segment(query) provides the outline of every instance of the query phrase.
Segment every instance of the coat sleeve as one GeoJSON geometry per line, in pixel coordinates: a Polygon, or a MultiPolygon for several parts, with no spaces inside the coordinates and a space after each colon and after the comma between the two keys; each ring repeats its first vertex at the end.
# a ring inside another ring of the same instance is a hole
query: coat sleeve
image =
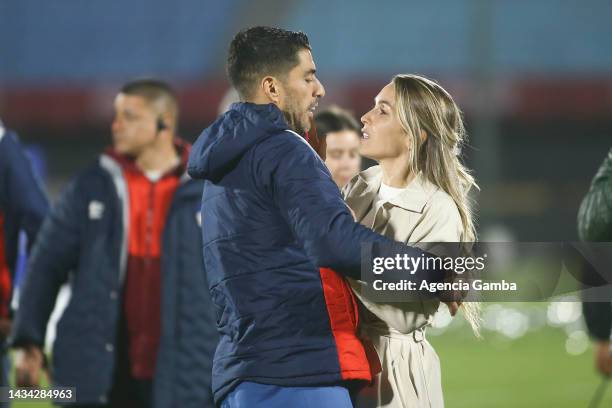
{"type": "Polygon", "coordinates": [[[583,313],[588,332],[593,339],[601,341],[611,341],[612,323],[612,302],[583,302],[583,313]]]}
{"type": "MultiPolygon", "coordinates": [[[[595,176],[588,192],[581,204],[578,215],[578,233],[581,240],[593,242],[602,241],[612,241],[612,149],[611,149],[595,176]]],[[[610,340],[612,329],[612,291],[610,291],[610,302],[583,302],[583,312],[587,328],[592,338],[604,341],[610,340]]]]}
{"type": "Polygon", "coordinates": [[[48,202],[45,194],[38,180],[33,171],[29,158],[25,155],[14,134],[7,134],[4,143],[6,143],[6,154],[1,158],[7,162],[7,173],[5,177],[6,195],[11,198],[8,202],[8,213],[26,233],[28,238],[28,244],[31,248],[34,242],[38,231],[48,211],[48,202]]]}
{"type": "Polygon", "coordinates": [[[79,221],[84,213],[85,209],[84,199],[79,193],[79,184],[76,180],[66,190],[43,224],[31,254],[24,281],[21,287],[19,298],[19,304],[9,341],[12,346],[31,344],[42,346],[44,342],[47,323],[54,306],[60,286],[67,281],[68,272],[76,266],[78,258],[80,233],[79,221]]]}
{"type": "MultiPolygon", "coordinates": [[[[355,222],[338,189],[324,164],[308,144],[288,131],[269,138],[254,149],[254,174],[258,183],[272,196],[282,215],[290,227],[296,240],[300,243],[314,264],[320,267],[329,267],[346,276],[359,280],[361,273],[361,243],[386,243],[384,250],[390,253],[406,253],[410,256],[419,256],[424,252],[419,249],[408,247],[377,234],[355,222]]],[[[423,279],[422,274],[405,275],[405,278],[419,282],[423,279]]]]}

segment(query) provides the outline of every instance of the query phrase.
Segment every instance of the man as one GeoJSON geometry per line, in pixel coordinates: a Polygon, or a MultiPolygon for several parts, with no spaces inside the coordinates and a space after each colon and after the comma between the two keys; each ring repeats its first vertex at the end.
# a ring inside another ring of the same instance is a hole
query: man
{"type": "MultiPolygon", "coordinates": [[[[581,204],[578,216],[578,231],[581,240],[592,242],[612,242],[612,151],[611,149],[593,180],[589,191],[581,204]]],[[[588,330],[595,343],[595,366],[599,373],[605,376],[612,376],[612,355],[610,345],[610,341],[612,337],[612,291],[608,302],[583,302],[583,311],[588,330]]]]}
{"type": "Polygon", "coordinates": [[[332,178],[341,190],[361,169],[361,158],[359,151],[361,135],[360,130],[360,126],[350,112],[337,107],[332,107],[319,113],[315,117],[316,131],[324,146],[322,150],[324,153],[323,159],[331,174],[332,178]]]}
{"type": "MultiPolygon", "coordinates": [[[[217,314],[220,339],[213,365],[213,390],[216,402],[223,407],[352,407],[346,384],[372,378],[360,341],[356,337],[356,305],[344,280],[328,267],[358,280],[360,276],[360,250],[362,242],[383,242],[400,247],[412,256],[420,256],[421,251],[394,243],[355,223],[325,165],[301,135],[309,130],[315,108],[325,91],[318,79],[307,36],[302,33],[267,27],[256,27],[238,33],[229,45],[228,74],[244,103],[235,104],[199,137],[190,155],[189,175],[206,180],[201,208],[206,271],[217,314]]],[[[423,278],[417,274],[409,276],[415,280],[423,278]]]]}
{"type": "Polygon", "coordinates": [[[104,152],[93,166],[79,174],[66,190],[44,224],[33,252],[23,287],[19,310],[12,336],[12,344],[24,355],[16,364],[17,384],[30,386],[37,381],[42,361],[42,350],[47,322],[61,284],[70,282],[72,296],[58,325],[53,357],[55,385],[76,388],[77,404],[90,406],[163,407],[211,407],[210,378],[211,357],[216,340],[212,310],[201,258],[201,240],[197,220],[202,183],[190,179],[185,172],[190,145],[175,137],[179,107],[173,92],[166,84],[155,80],[138,80],[125,85],[115,99],[115,117],[112,124],[113,147],[104,152]]]}
{"type": "Polygon", "coordinates": [[[4,343],[9,332],[11,324],[11,312],[10,308],[15,269],[18,252],[19,231],[24,230],[27,236],[28,248],[34,242],[41,224],[48,210],[48,203],[45,195],[34,173],[30,163],[18,141],[16,134],[4,128],[0,121],[0,339],[2,346],[0,357],[0,386],[7,386],[7,362],[4,343]]]}

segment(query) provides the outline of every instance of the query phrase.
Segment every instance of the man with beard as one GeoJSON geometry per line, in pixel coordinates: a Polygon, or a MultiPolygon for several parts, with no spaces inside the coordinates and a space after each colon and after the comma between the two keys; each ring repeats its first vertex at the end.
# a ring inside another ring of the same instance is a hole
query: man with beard
{"type": "MultiPolygon", "coordinates": [[[[302,33],[267,27],[256,27],[238,33],[231,42],[227,67],[230,80],[244,102],[235,104],[199,136],[190,155],[188,171],[192,177],[205,180],[201,210],[204,260],[210,290],[217,313],[217,325],[220,337],[213,364],[213,387],[216,403],[224,407],[352,407],[348,389],[351,382],[371,380],[371,374],[363,346],[356,335],[357,317],[355,300],[342,275],[360,278],[360,251],[362,242],[384,242],[397,245],[355,222],[327,168],[302,136],[310,127],[314,110],[326,91],[318,80],[308,38],[302,33]]],[[[420,250],[402,246],[403,251],[415,256],[422,254],[420,250]]],[[[411,278],[420,283],[421,276],[412,274],[411,278]]]]}

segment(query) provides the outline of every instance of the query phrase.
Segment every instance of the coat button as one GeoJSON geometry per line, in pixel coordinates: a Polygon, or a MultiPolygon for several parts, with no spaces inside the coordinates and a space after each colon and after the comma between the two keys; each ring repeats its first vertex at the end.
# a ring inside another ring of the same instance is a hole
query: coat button
{"type": "Polygon", "coordinates": [[[113,344],[109,343],[107,343],[105,347],[107,352],[112,352],[114,351],[114,347],[113,344]]]}
{"type": "Polygon", "coordinates": [[[113,290],[110,293],[110,299],[115,300],[118,298],[118,294],[117,291],[113,290]]]}

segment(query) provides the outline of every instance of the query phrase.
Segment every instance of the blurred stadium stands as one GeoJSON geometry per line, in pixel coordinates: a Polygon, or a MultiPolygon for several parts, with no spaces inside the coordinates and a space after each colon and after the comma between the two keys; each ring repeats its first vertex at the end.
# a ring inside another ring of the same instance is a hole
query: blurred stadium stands
{"type": "Polygon", "coordinates": [[[344,105],[359,115],[366,111],[377,91],[396,72],[418,72],[437,79],[450,89],[465,111],[471,142],[465,153],[483,189],[479,197],[481,234],[504,227],[508,236],[524,240],[575,239],[575,216],[579,201],[612,140],[612,23],[612,3],[605,0],[576,1],[538,0],[441,0],[428,2],[387,0],[376,5],[370,1],[248,1],[148,0],[117,1],[33,0],[0,2],[0,115],[6,124],[18,130],[26,142],[41,144],[49,156],[50,188],[54,196],[73,171],[84,166],[108,140],[113,97],[120,84],[132,78],[153,75],[171,82],[179,91],[182,111],[180,132],[190,141],[216,117],[218,106],[228,88],[224,73],[225,50],[231,37],[239,28],[268,23],[309,33],[320,75],[329,92],[324,102],[344,105]]]}

